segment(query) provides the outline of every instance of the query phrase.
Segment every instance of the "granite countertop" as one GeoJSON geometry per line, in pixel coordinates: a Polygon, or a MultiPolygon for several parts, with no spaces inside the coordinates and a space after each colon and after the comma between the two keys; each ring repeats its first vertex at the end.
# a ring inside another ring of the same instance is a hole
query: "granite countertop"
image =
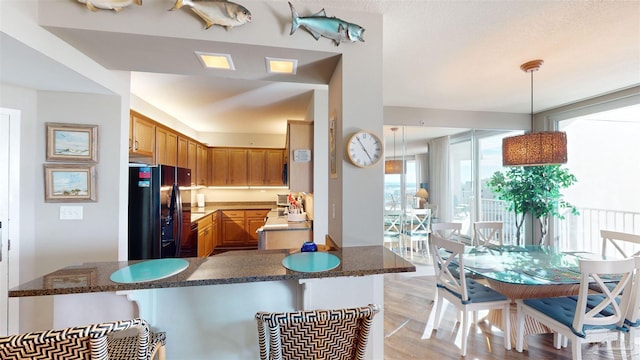
{"type": "Polygon", "coordinates": [[[191,206],[191,222],[195,222],[203,217],[215,212],[219,210],[270,210],[276,207],[275,202],[249,202],[245,203],[219,203],[209,204],[204,207],[191,206]]]}
{"type": "Polygon", "coordinates": [[[282,260],[292,252],[288,250],[252,250],[228,252],[204,258],[185,258],[189,263],[188,268],[178,274],[159,280],[136,283],[116,283],[110,280],[110,276],[113,272],[138,262],[134,261],[85,263],[81,265],[67,267],[20,285],[9,290],[9,297],[16,297],[103,292],[111,292],[129,290],[197,286],[271,281],[370,275],[390,273],[415,272],[415,266],[383,246],[360,246],[342,248],[328,252],[340,258],[340,265],[336,268],[328,271],[309,273],[298,272],[286,269],[282,264],[282,260]]]}
{"type": "Polygon", "coordinates": [[[267,216],[267,220],[262,228],[261,227],[262,231],[283,231],[294,230],[307,230],[312,229],[312,222],[307,220],[307,221],[294,222],[288,221],[288,217],[276,209],[269,212],[267,216]]]}

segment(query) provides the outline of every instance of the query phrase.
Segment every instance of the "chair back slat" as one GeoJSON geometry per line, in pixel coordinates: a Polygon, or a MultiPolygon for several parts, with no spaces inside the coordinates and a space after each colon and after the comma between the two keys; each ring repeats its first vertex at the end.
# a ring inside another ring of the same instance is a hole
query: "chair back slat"
{"type": "Polygon", "coordinates": [[[461,270],[456,274],[452,273],[452,268],[464,269],[464,262],[463,258],[464,248],[464,244],[445,239],[435,234],[431,234],[430,241],[432,247],[431,251],[433,259],[437,284],[442,286],[459,295],[462,301],[468,301],[469,299],[466,284],[465,272],[461,270]]]}
{"type": "Polygon", "coordinates": [[[432,234],[435,234],[440,237],[448,240],[460,242],[460,234],[462,226],[462,223],[452,222],[444,222],[440,223],[432,223],[431,226],[432,234]]]}
{"type": "Polygon", "coordinates": [[[635,268],[635,258],[617,260],[594,260],[580,259],[581,281],[573,323],[573,329],[579,333],[584,333],[584,325],[615,325],[622,328],[630,301],[633,283],[633,276],[635,268]],[[599,297],[600,301],[596,304],[587,305],[590,282],[595,282],[602,290],[603,296],[599,297]],[[612,290],[605,285],[605,280],[610,280],[612,276],[616,276],[617,285],[612,290]],[[601,313],[606,307],[608,311],[606,315],[601,313]],[[619,302],[615,300],[620,297],[619,302]]]}
{"type": "Polygon", "coordinates": [[[613,246],[623,257],[640,256],[640,235],[629,233],[606,230],[601,230],[602,244],[602,255],[607,256],[607,249],[608,245],[613,246]]]}
{"type": "Polygon", "coordinates": [[[473,230],[474,234],[473,241],[474,246],[487,246],[493,243],[499,245],[503,245],[503,223],[494,221],[485,221],[483,222],[475,222],[473,225],[473,230]]]}
{"type": "Polygon", "coordinates": [[[419,236],[417,235],[426,236],[430,233],[431,214],[431,209],[411,209],[410,214],[410,223],[409,236],[419,236]]]}
{"type": "Polygon", "coordinates": [[[627,314],[626,319],[626,324],[630,326],[636,327],[640,326],[640,256],[635,256],[635,273],[633,281],[633,289],[627,314]]]}

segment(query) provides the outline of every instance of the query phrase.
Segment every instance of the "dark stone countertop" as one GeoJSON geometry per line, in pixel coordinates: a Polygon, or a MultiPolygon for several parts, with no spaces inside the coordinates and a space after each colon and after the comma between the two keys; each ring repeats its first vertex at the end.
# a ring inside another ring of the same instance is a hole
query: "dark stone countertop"
{"type": "Polygon", "coordinates": [[[228,202],[230,203],[208,203],[205,207],[201,207],[191,206],[191,221],[195,222],[205,216],[220,210],[270,210],[276,207],[275,202],[240,202],[234,203],[228,202]]]}
{"type": "Polygon", "coordinates": [[[415,266],[389,250],[383,246],[359,246],[342,248],[329,252],[341,258],[340,265],[335,269],[323,272],[307,273],[291,271],[282,266],[282,260],[291,253],[290,250],[252,250],[228,252],[204,258],[187,258],[189,265],[187,269],[178,274],[160,280],[138,283],[121,284],[111,281],[110,276],[113,272],[140,261],[104,262],[87,263],[77,266],[70,266],[25,283],[9,290],[9,297],[17,297],[100,292],[111,292],[129,290],[213,285],[270,281],[361,276],[390,273],[415,272],[415,266]]]}

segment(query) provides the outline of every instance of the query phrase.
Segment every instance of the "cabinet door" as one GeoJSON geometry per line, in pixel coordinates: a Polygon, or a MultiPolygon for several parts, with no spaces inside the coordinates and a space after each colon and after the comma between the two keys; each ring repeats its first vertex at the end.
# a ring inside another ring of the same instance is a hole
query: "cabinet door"
{"type": "Polygon", "coordinates": [[[156,144],[156,158],[155,163],[158,164],[169,165],[167,162],[167,146],[166,148],[167,140],[167,130],[163,128],[156,127],[156,134],[155,132],[156,140],[155,138],[156,144]]]}
{"type": "Polygon", "coordinates": [[[226,148],[212,148],[210,151],[210,155],[209,163],[211,168],[210,177],[210,183],[214,186],[223,186],[227,185],[229,162],[228,157],[228,153],[226,148]]]}
{"type": "Polygon", "coordinates": [[[242,149],[230,148],[229,151],[228,184],[231,185],[248,185],[247,153],[247,149],[242,149]]]}
{"type": "Polygon", "coordinates": [[[177,134],[169,130],[160,127],[156,127],[156,140],[155,138],[156,146],[156,164],[168,165],[172,166],[176,166],[177,162],[177,134]]]}
{"type": "Polygon", "coordinates": [[[266,154],[266,149],[248,149],[248,161],[249,181],[249,185],[265,185],[265,176],[266,154]]]}
{"type": "Polygon", "coordinates": [[[131,120],[132,118],[132,145],[131,154],[153,157],[155,149],[155,125],[152,120],[147,119],[136,113],[132,113],[131,120]]]}
{"type": "Polygon", "coordinates": [[[219,218],[219,212],[215,212],[212,216],[212,235],[211,244],[212,248],[211,250],[212,254],[215,251],[216,247],[220,245],[220,236],[219,221],[218,216],[219,218]]]}
{"type": "Polygon", "coordinates": [[[197,164],[197,143],[189,139],[187,147],[187,152],[188,164],[187,168],[191,170],[192,176],[192,183],[195,184],[196,182],[196,177],[195,179],[196,174],[197,164]]]}
{"type": "Polygon", "coordinates": [[[177,166],[177,141],[178,135],[171,131],[167,131],[166,140],[166,164],[172,166],[177,166]]]}
{"type": "Polygon", "coordinates": [[[195,173],[196,179],[196,184],[202,186],[208,186],[208,164],[207,157],[208,151],[206,147],[201,144],[197,144],[197,158],[196,175],[195,173]]]}
{"type": "Polygon", "coordinates": [[[223,211],[221,218],[221,246],[240,247],[245,246],[246,241],[245,226],[244,211],[223,211]]]}
{"type": "Polygon", "coordinates": [[[265,222],[265,218],[270,210],[245,210],[245,227],[247,235],[247,244],[250,246],[258,246],[258,238],[257,229],[263,226],[265,222]]]}
{"type": "Polygon", "coordinates": [[[265,185],[284,185],[283,176],[284,154],[285,151],[282,149],[270,149],[266,151],[265,180],[265,185]]]}
{"type": "Polygon", "coordinates": [[[177,166],[183,168],[188,168],[188,156],[187,151],[188,145],[188,141],[185,137],[179,136],[178,137],[178,151],[177,166]]]}

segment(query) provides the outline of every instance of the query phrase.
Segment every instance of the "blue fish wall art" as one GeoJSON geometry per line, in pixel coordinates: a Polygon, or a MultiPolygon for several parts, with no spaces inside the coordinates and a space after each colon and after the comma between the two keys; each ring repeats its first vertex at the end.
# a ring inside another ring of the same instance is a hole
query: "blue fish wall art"
{"type": "Polygon", "coordinates": [[[324,9],[313,15],[301,18],[293,6],[289,1],[292,15],[292,23],[290,36],[300,27],[306,29],[317,41],[321,37],[331,38],[338,47],[342,41],[358,42],[357,41],[365,42],[362,36],[365,29],[358,25],[350,23],[335,17],[327,17],[324,9]]]}

